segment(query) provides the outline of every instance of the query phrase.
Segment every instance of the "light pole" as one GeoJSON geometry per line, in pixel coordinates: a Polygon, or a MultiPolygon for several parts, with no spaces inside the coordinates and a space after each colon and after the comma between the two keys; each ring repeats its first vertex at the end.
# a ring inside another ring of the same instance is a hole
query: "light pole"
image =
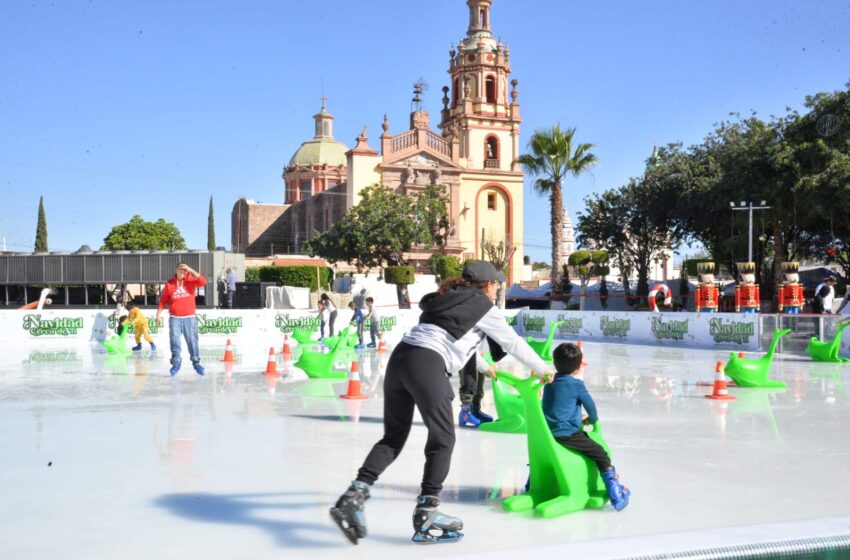
{"type": "Polygon", "coordinates": [[[766,201],[762,200],[758,206],[754,205],[752,202],[741,202],[737,207],[735,202],[730,202],[730,208],[734,211],[748,211],[749,219],[748,242],[748,262],[753,262],[753,210],[764,210],[772,208],[766,205],[766,201]]]}

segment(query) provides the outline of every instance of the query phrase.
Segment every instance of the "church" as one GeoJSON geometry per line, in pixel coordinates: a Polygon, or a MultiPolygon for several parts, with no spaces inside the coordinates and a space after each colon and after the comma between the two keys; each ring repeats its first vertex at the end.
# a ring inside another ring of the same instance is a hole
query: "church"
{"type": "MultiPolygon", "coordinates": [[[[469,22],[466,36],[449,50],[449,85],[443,87],[442,107],[436,129],[432,129],[431,117],[421,104],[421,84],[414,85],[414,104],[407,130],[395,134],[385,114],[380,136],[371,141],[365,127],[351,148],[333,137],[334,116],[327,109],[324,97],[320,111],[314,117],[314,137],[301,145],[283,169],[284,204],[260,204],[245,198],[236,201],[231,214],[233,251],[250,257],[277,254],[300,254],[302,244],[312,236],[325,231],[359,201],[362,189],[378,183],[401,194],[412,194],[431,184],[444,185],[450,197],[449,215],[451,226],[445,252],[463,259],[484,258],[483,242],[502,243],[517,248],[507,272],[508,282],[519,281],[523,258],[523,172],[515,160],[519,154],[520,112],[516,79],[511,79],[509,46],[495,39],[490,26],[491,0],[468,0],[469,22]]],[[[433,250],[408,255],[410,262],[425,262],[433,250]]]]}

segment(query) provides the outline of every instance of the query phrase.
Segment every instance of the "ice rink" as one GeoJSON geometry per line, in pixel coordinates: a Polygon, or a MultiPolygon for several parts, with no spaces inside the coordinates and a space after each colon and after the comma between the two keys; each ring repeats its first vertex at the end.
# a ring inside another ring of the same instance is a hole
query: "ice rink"
{"type": "MultiPolygon", "coordinates": [[[[263,376],[268,349],[248,340],[234,340],[238,361],[228,373],[220,361],[224,346],[202,347],[206,376],[196,376],[185,357],[183,370],[174,378],[169,377],[167,341],[160,336],[161,351],[117,358],[86,347],[0,348],[0,498],[0,558],[229,558],[362,559],[454,558],[625,558],[685,550],[850,533],[850,437],[849,365],[812,363],[808,358],[777,356],[772,377],[787,382],[788,390],[730,389],[736,401],[709,401],[715,361],[728,359],[728,352],[585,343],[587,384],[597,403],[604,432],[623,483],[633,490],[627,510],[587,510],[548,520],[501,510],[500,499],[519,493],[528,473],[525,436],[460,430],[450,472],[440,510],[465,520],[462,543],[421,546],[411,543],[411,515],[423,466],[424,426],[417,420],[404,452],[375,486],[365,509],[370,535],[354,548],[329,520],[328,508],[346,487],[382,429],[382,378],[386,357],[371,350],[361,355],[360,365],[367,401],[342,401],[345,380],[308,380],[302,372],[278,363],[279,376],[263,376]]],[[[484,409],[494,413],[489,385],[484,409]]],[[[516,362],[503,367],[521,373],[516,362]]]]}

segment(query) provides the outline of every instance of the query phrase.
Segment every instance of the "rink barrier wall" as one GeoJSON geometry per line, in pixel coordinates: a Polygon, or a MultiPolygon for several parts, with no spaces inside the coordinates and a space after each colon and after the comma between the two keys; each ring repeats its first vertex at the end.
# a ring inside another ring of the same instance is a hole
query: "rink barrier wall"
{"type": "Polygon", "coordinates": [[[553,321],[565,321],[558,329],[555,336],[559,339],[697,348],[754,351],[759,349],[760,321],[758,314],[726,313],[655,312],[566,311],[550,310],[523,310],[517,317],[514,327],[521,335],[545,338],[553,321]]]}
{"type": "MultiPolygon", "coordinates": [[[[578,311],[534,310],[506,310],[507,321],[519,334],[540,339],[547,337],[551,321],[564,320],[556,334],[557,339],[749,351],[759,350],[760,322],[757,314],[721,314],[578,311]]],[[[0,313],[0,330],[4,343],[36,345],[42,342],[83,344],[113,334],[115,325],[115,317],[96,310],[54,310],[30,311],[11,310],[0,313]]],[[[247,340],[275,340],[296,329],[311,328],[318,332],[320,321],[315,311],[262,309],[254,310],[232,310],[206,309],[197,312],[200,341],[224,345],[228,338],[247,340]]],[[[391,346],[399,342],[403,334],[418,322],[419,310],[381,309],[379,317],[379,331],[391,346]]],[[[147,313],[148,323],[152,336],[167,334],[167,314],[163,316],[163,326],[157,326],[154,319],[155,313],[147,313]]],[[[335,324],[337,333],[348,324],[347,310],[340,310],[335,324]]],[[[368,324],[363,337],[368,341],[368,324]]]]}

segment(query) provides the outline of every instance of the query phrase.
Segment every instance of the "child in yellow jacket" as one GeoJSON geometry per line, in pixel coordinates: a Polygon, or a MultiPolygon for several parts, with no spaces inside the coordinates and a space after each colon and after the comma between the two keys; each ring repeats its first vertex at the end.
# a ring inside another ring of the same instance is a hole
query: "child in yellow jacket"
{"type": "Polygon", "coordinates": [[[137,306],[130,302],[127,306],[129,313],[127,317],[128,321],[133,324],[136,344],[131,350],[138,351],[142,350],[141,339],[143,335],[145,339],[151,346],[151,351],[156,351],[156,346],[152,338],[148,325],[148,320],[137,306]]]}

